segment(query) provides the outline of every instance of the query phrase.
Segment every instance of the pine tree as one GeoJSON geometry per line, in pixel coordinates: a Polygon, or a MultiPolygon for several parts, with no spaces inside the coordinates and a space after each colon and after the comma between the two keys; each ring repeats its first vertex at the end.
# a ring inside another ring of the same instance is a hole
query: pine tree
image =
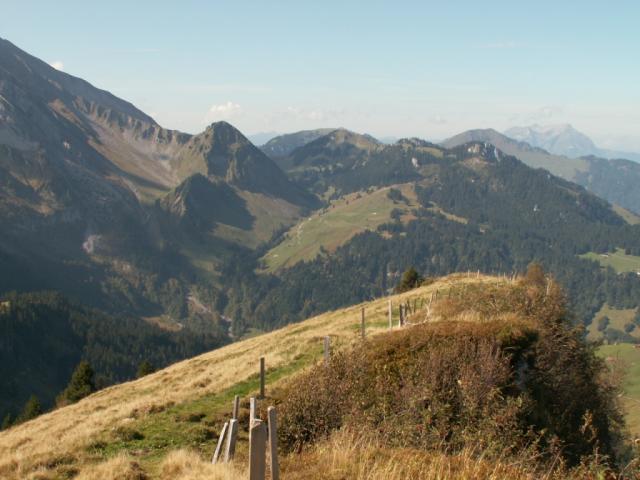
{"type": "Polygon", "coordinates": [[[38,416],[42,413],[42,408],[39,400],[36,395],[32,395],[28,400],[25,405],[22,412],[19,416],[16,423],[20,422],[24,422],[32,419],[38,416]]]}
{"type": "Polygon", "coordinates": [[[138,368],[136,377],[139,378],[143,377],[147,375],[155,372],[155,368],[154,367],[148,360],[143,360],[145,361],[141,362],[138,368]]]}
{"type": "Polygon", "coordinates": [[[0,430],[5,430],[9,428],[13,425],[14,421],[13,417],[11,413],[7,413],[3,419],[2,423],[0,426],[0,430]]]}
{"type": "Polygon", "coordinates": [[[418,287],[422,283],[423,279],[422,277],[413,266],[404,272],[400,283],[396,288],[396,293],[401,293],[412,289],[418,287]]]}
{"type": "Polygon", "coordinates": [[[61,406],[74,403],[96,391],[94,379],[94,371],[88,362],[83,360],[77,366],[73,373],[70,381],[68,385],[65,389],[59,396],[56,403],[61,406]]]}

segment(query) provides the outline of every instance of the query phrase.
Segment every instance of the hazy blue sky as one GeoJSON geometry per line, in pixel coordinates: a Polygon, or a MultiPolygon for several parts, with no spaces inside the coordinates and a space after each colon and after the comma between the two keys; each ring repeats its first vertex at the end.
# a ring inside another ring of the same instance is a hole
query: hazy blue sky
{"type": "Polygon", "coordinates": [[[324,126],[341,126],[379,136],[417,136],[436,140],[469,128],[493,127],[501,130],[514,125],[570,123],[593,137],[600,145],[640,151],[640,1],[418,1],[293,1],[289,2],[245,1],[111,1],[107,2],[0,0],[0,36],[42,59],[136,104],[166,127],[197,133],[212,120],[227,119],[246,132],[287,131],[324,126]]]}

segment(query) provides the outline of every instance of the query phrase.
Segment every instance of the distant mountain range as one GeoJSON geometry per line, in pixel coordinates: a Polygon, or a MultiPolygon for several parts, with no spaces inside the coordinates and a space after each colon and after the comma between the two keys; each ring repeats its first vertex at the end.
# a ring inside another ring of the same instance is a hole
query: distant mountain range
{"type": "Polygon", "coordinates": [[[576,158],[553,154],[540,147],[533,146],[527,142],[508,137],[492,129],[468,130],[442,142],[443,147],[452,148],[472,141],[490,143],[509,155],[513,155],[525,163],[535,168],[543,168],[556,175],[579,184],[612,203],[635,212],[640,212],[640,164],[629,160],[613,160],[592,156],[576,158]]]}
{"type": "Polygon", "coordinates": [[[541,148],[553,154],[574,158],[586,156],[595,156],[610,159],[627,159],[640,162],[640,153],[624,152],[598,148],[588,136],[568,124],[543,126],[538,124],[529,126],[511,128],[504,132],[505,135],[516,140],[526,142],[532,146],[541,148]]]}
{"type": "MultiPolygon", "coordinates": [[[[568,287],[578,318],[586,324],[604,304],[631,309],[640,305],[640,279],[635,275],[617,275],[578,255],[624,249],[631,255],[640,255],[640,218],[612,203],[640,212],[638,188],[640,165],[627,160],[563,157],[491,130],[468,131],[438,145],[413,137],[388,144],[344,128],[311,130],[277,136],[258,148],[231,124],[217,121],[196,136],[164,128],[131,104],[74,77],[54,69],[4,40],[0,42],[0,302],[9,297],[8,292],[60,291],[73,301],[105,312],[110,321],[132,316],[142,333],[141,321],[167,332],[209,335],[206,342],[195,342],[181,350],[172,342],[170,359],[193,354],[193,349],[220,344],[255,330],[267,330],[320,312],[383,295],[395,287],[403,270],[412,265],[427,277],[458,271],[510,272],[524,269],[531,260],[540,260],[568,287]],[[276,255],[287,256],[288,261],[266,265],[276,255]]],[[[13,356],[14,340],[35,337],[42,343],[47,333],[2,317],[16,328],[0,342],[0,351],[13,356]]],[[[23,341],[24,375],[38,367],[23,341]]],[[[15,318],[33,311],[28,295],[15,318]]],[[[80,335],[70,365],[87,345],[80,335]]],[[[120,352],[111,336],[105,339],[105,351],[120,352]]],[[[92,332],[99,319],[90,314],[84,331],[92,332]]],[[[154,328],[144,331],[144,339],[156,335],[154,328]]],[[[113,379],[115,370],[98,372],[113,379]]],[[[103,350],[99,342],[93,343],[95,353],[103,350]]],[[[27,398],[12,397],[14,406],[27,398]]],[[[0,382],[0,396],[8,384],[0,382]]]]}
{"type": "Polygon", "coordinates": [[[294,150],[323,136],[337,129],[334,128],[323,128],[321,129],[307,130],[286,134],[276,136],[272,138],[261,147],[263,152],[273,158],[288,156],[294,150]]]}

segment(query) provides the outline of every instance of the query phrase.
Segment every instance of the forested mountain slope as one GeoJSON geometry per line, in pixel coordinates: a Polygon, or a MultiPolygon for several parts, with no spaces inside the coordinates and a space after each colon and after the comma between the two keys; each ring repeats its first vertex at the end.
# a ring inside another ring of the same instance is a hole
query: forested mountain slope
{"type": "Polygon", "coordinates": [[[535,168],[544,168],[556,175],[579,184],[608,201],[635,212],[640,212],[640,190],[636,187],[640,181],[640,163],[628,160],[611,160],[591,155],[580,157],[569,157],[551,153],[539,147],[534,147],[523,141],[514,140],[492,129],[466,131],[443,142],[443,147],[452,148],[473,141],[491,143],[506,153],[514,156],[528,165],[535,168]]]}

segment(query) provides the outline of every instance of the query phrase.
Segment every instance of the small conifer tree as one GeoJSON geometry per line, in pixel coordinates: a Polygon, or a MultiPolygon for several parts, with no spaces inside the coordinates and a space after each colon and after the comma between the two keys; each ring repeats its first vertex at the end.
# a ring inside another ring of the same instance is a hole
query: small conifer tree
{"type": "Polygon", "coordinates": [[[148,360],[143,360],[145,361],[141,362],[138,368],[137,373],[137,378],[140,378],[155,372],[155,368],[154,367],[148,360]]]}
{"type": "Polygon", "coordinates": [[[0,426],[0,430],[5,430],[9,428],[13,425],[14,421],[13,417],[11,413],[7,413],[3,419],[2,423],[0,426]]]}
{"type": "Polygon", "coordinates": [[[57,403],[60,407],[69,404],[74,403],[96,391],[94,376],[94,371],[88,362],[83,360],[77,366],[72,375],[70,382],[63,392],[58,396],[57,403]]]}
{"type": "Polygon", "coordinates": [[[417,271],[413,266],[404,272],[400,283],[396,288],[396,293],[401,293],[412,289],[417,287],[421,285],[423,278],[417,271]]]}
{"type": "Polygon", "coordinates": [[[24,422],[32,419],[38,416],[42,413],[42,408],[39,400],[37,396],[33,395],[26,402],[22,412],[18,417],[17,422],[24,422]]]}

